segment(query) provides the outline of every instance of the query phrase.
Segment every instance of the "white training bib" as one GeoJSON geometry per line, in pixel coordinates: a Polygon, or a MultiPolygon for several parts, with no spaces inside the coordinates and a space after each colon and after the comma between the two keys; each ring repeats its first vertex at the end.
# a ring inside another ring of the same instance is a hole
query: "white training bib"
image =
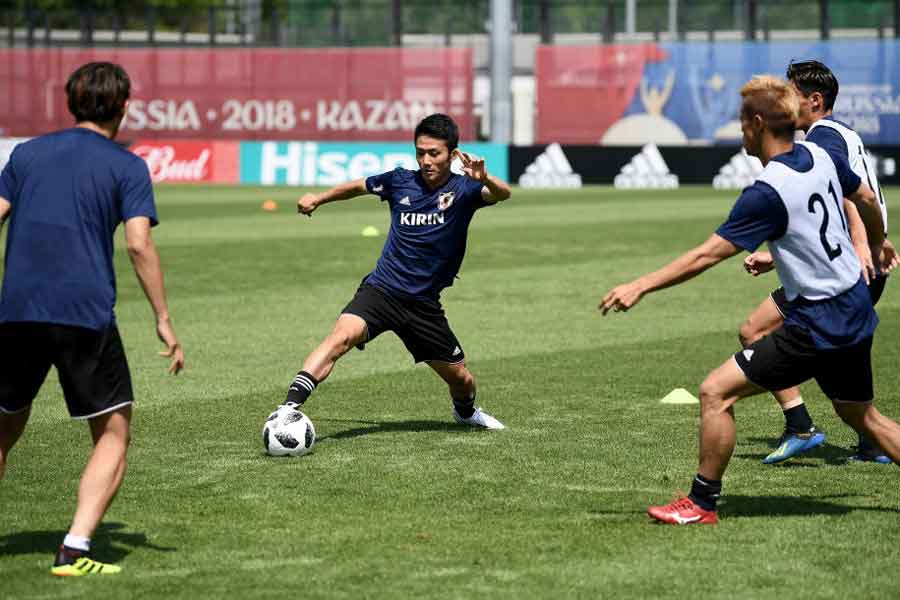
{"type": "Polygon", "coordinates": [[[833,297],[853,287],[861,277],[861,266],[855,253],[849,236],[843,204],[843,193],[834,163],[822,148],[810,142],[795,142],[812,153],[812,166],[808,171],[800,172],[781,162],[770,160],[757,180],[770,185],[779,196],[788,214],[787,229],[782,237],[769,243],[779,277],[789,301],[801,296],[810,300],[821,300],[833,297]]]}
{"type": "Polygon", "coordinates": [[[841,123],[830,119],[819,119],[807,130],[807,136],[815,127],[827,127],[838,133],[846,143],[848,151],[847,158],[851,168],[874,192],[879,202],[885,229],[885,235],[887,235],[887,210],[885,201],[877,175],[874,161],[866,149],[859,135],[853,130],[841,123]]]}

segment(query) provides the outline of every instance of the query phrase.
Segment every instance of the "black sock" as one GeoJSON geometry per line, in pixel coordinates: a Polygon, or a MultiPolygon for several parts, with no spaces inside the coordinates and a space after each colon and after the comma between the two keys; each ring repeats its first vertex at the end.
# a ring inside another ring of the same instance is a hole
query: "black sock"
{"type": "Polygon", "coordinates": [[[59,549],[54,562],[54,566],[59,566],[68,564],[72,564],[79,558],[88,554],[87,552],[73,548],[68,547],[64,545],[60,545],[59,549]]]}
{"type": "Polygon", "coordinates": [[[307,400],[310,395],[315,389],[319,382],[311,375],[307,372],[301,370],[296,376],[289,388],[285,403],[291,403],[301,405],[307,400]]]}
{"type": "Polygon", "coordinates": [[[470,418],[475,413],[475,393],[469,399],[461,399],[453,398],[453,402],[454,408],[459,416],[464,419],[470,418]]]}
{"type": "Polygon", "coordinates": [[[783,411],[786,423],[786,429],[792,433],[808,433],[814,425],[804,403],[783,411]]]}
{"type": "Polygon", "coordinates": [[[874,455],[883,454],[883,452],[876,444],[872,442],[868,439],[862,434],[858,434],[858,449],[860,453],[865,454],[874,455]]]}
{"type": "Polygon", "coordinates": [[[706,510],[716,510],[716,503],[720,496],[721,492],[722,484],[721,480],[709,480],[698,473],[693,480],[689,497],[694,503],[706,510]]]}

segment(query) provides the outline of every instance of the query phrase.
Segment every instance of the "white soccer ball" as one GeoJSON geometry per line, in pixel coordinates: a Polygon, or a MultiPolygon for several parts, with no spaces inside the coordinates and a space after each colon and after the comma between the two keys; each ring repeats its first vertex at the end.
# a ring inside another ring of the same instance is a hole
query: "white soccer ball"
{"type": "Polygon", "coordinates": [[[293,406],[281,406],[269,416],[263,428],[263,441],[267,454],[274,456],[301,456],[310,452],[314,447],[316,436],[313,424],[305,414],[293,406]]]}

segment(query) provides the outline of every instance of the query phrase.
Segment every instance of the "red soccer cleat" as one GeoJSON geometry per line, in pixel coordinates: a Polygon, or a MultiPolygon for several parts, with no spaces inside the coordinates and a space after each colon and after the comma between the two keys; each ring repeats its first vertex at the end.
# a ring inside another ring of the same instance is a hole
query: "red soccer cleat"
{"type": "Polygon", "coordinates": [[[682,497],[667,505],[661,506],[652,506],[648,508],[648,515],[660,522],[675,525],[704,524],[718,524],[717,514],[715,510],[706,510],[696,504],[689,497],[682,497]]]}

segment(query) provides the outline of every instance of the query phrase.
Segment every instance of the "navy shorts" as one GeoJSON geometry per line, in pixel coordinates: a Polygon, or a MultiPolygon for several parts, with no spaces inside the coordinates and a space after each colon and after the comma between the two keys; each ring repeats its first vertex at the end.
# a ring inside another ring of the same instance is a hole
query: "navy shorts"
{"type": "Polygon", "coordinates": [[[129,369],[119,333],[114,324],[104,331],[54,324],[25,322],[0,324],[0,412],[10,414],[24,411],[30,406],[44,382],[51,366],[56,366],[70,416],[77,419],[89,419],[133,403],[133,392],[129,369]]]}
{"type": "Polygon", "coordinates": [[[361,350],[369,342],[385,331],[393,331],[401,340],[416,362],[438,361],[452,364],[463,362],[465,355],[458,340],[450,327],[444,312],[439,302],[431,300],[404,298],[363,282],[358,289],[354,297],[343,310],[341,314],[352,314],[363,319],[367,326],[367,340],[357,346],[361,350]]]}
{"type": "Polygon", "coordinates": [[[802,329],[792,326],[784,326],[736,353],[734,359],[747,378],[753,383],[770,391],[784,390],[814,378],[828,399],[850,402],[869,402],[874,398],[871,359],[872,338],[866,338],[854,346],[832,349],[822,349],[815,346],[810,335],[802,329]]]}

